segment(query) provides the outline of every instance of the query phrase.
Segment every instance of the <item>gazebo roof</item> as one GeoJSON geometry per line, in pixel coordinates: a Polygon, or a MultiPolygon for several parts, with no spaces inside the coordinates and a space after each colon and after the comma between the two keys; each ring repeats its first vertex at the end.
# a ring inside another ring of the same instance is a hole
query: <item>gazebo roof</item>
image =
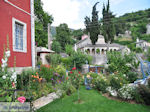
{"type": "Polygon", "coordinates": [[[55,52],[51,50],[44,47],[37,47],[37,52],[40,53],[52,53],[55,52]]]}

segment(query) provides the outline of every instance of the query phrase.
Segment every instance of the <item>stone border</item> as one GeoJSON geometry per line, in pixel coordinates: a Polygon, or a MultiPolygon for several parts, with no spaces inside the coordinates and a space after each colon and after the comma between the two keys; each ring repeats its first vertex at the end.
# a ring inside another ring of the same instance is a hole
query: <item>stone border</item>
{"type": "Polygon", "coordinates": [[[49,103],[50,103],[56,99],[60,97],[56,94],[58,93],[52,92],[54,93],[51,93],[46,96],[44,96],[32,102],[33,104],[33,106],[36,110],[48,104],[49,103]]]}

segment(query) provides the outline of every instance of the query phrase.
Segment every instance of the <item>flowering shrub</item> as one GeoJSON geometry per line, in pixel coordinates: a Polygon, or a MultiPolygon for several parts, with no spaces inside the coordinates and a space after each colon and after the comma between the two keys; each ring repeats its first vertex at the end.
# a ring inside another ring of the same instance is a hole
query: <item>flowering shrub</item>
{"type": "Polygon", "coordinates": [[[128,100],[135,98],[133,97],[133,93],[135,89],[136,88],[132,85],[126,85],[128,84],[125,85],[121,88],[118,90],[118,96],[123,99],[128,100]]]}
{"type": "Polygon", "coordinates": [[[10,51],[6,51],[4,57],[3,59],[2,57],[2,65],[1,63],[2,72],[0,74],[0,80],[1,84],[5,90],[6,89],[16,88],[17,80],[17,75],[15,71],[9,72],[7,69],[7,67],[8,63],[7,65],[8,59],[10,56],[10,51]]]}
{"type": "Polygon", "coordinates": [[[1,67],[0,78],[0,83],[1,89],[3,89],[5,91],[7,91],[6,94],[7,96],[6,97],[6,101],[12,101],[12,99],[13,91],[8,91],[6,90],[9,90],[16,89],[17,79],[17,75],[15,71],[13,70],[12,72],[8,71],[7,66],[8,66],[7,61],[8,63],[8,59],[10,56],[10,51],[8,50],[4,53],[4,57],[0,60],[2,61],[1,67]]]}
{"type": "Polygon", "coordinates": [[[66,70],[64,66],[62,65],[58,65],[55,69],[55,70],[61,77],[65,75],[66,74],[66,70]]]}
{"type": "Polygon", "coordinates": [[[117,96],[117,91],[113,89],[113,88],[109,86],[109,87],[106,88],[106,91],[112,96],[118,97],[117,96]]]}
{"type": "Polygon", "coordinates": [[[103,93],[106,93],[107,92],[106,89],[107,88],[109,84],[107,78],[103,75],[101,75],[97,77],[96,80],[95,85],[96,89],[97,89],[103,93]]]}
{"type": "Polygon", "coordinates": [[[43,78],[40,78],[38,72],[36,72],[36,75],[32,75],[33,81],[34,83],[37,79],[38,82],[41,82],[43,78]]]}
{"type": "Polygon", "coordinates": [[[81,74],[77,71],[75,67],[73,67],[71,72],[70,70],[69,77],[69,78],[73,86],[77,89],[80,87],[81,82],[82,78],[82,74],[81,74]]]}
{"type": "Polygon", "coordinates": [[[20,75],[17,76],[17,89],[21,89],[21,90],[27,90],[31,88],[32,85],[32,80],[31,79],[32,78],[32,75],[35,75],[36,74],[36,71],[33,70],[32,69],[26,70],[25,71],[22,71],[22,73],[20,75]],[[30,84],[31,83],[31,84],[30,84]],[[30,86],[29,86],[30,85],[30,86]]]}
{"type": "Polygon", "coordinates": [[[114,89],[117,90],[121,88],[123,85],[124,84],[128,83],[127,82],[125,78],[122,74],[112,74],[112,76],[111,74],[109,78],[110,82],[110,86],[114,89]]]}
{"type": "Polygon", "coordinates": [[[95,86],[96,80],[96,79],[98,76],[98,74],[93,72],[90,72],[86,75],[90,75],[90,76],[92,80],[91,79],[92,86],[95,86]]]}
{"type": "Polygon", "coordinates": [[[44,77],[47,82],[51,82],[52,81],[51,78],[53,77],[54,69],[50,67],[48,67],[44,65],[43,64],[40,68],[39,74],[43,79],[44,77]]]}

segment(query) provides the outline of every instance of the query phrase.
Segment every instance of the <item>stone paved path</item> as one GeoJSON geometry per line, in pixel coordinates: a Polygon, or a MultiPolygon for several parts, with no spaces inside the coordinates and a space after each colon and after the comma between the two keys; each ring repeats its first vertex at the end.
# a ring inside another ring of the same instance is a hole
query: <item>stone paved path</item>
{"type": "Polygon", "coordinates": [[[36,108],[34,109],[38,109],[53,101],[55,99],[59,98],[59,96],[54,92],[52,93],[51,93],[46,96],[44,96],[34,101],[33,102],[33,106],[36,108]]]}

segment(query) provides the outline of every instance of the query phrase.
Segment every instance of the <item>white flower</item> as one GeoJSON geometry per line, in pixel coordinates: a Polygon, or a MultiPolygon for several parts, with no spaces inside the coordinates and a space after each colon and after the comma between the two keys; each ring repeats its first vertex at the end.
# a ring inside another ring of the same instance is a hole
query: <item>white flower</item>
{"type": "Polygon", "coordinates": [[[6,56],[5,59],[6,64],[8,60],[6,56]]]}
{"type": "Polygon", "coordinates": [[[10,57],[10,51],[6,51],[5,54],[6,52],[6,57],[10,57]]]}
{"type": "Polygon", "coordinates": [[[106,90],[113,96],[117,96],[117,92],[110,87],[106,88],[106,90]]]}
{"type": "Polygon", "coordinates": [[[124,77],[127,77],[125,76],[127,75],[123,74],[124,77]]]}
{"type": "Polygon", "coordinates": [[[125,64],[129,67],[133,66],[129,63],[125,64]]]}
{"type": "Polygon", "coordinates": [[[5,64],[6,62],[2,57],[2,64],[5,64]]]}
{"type": "Polygon", "coordinates": [[[5,74],[4,76],[2,76],[3,79],[7,79],[6,78],[5,74]]]}

